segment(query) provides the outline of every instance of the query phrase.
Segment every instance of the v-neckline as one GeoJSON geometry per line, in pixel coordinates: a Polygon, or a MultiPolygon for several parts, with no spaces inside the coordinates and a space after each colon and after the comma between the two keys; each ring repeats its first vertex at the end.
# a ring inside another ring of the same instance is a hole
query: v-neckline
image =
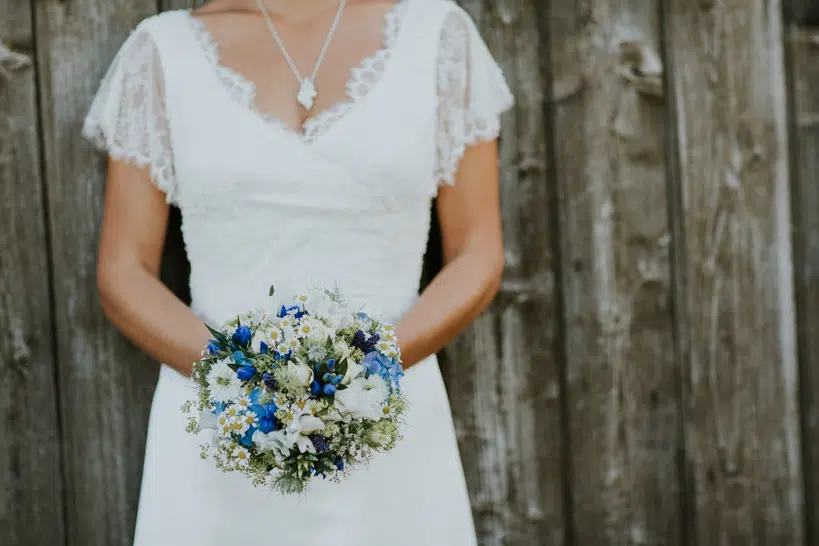
{"type": "Polygon", "coordinates": [[[306,143],[314,142],[333,127],[369,95],[379,84],[391,65],[390,58],[403,28],[403,22],[406,10],[410,0],[397,0],[385,15],[382,34],[383,40],[381,47],[352,67],[346,85],[346,96],[330,106],[305,119],[300,130],[293,128],[278,117],[259,109],[256,99],[256,83],[245,75],[223,64],[221,59],[220,46],[207,26],[201,19],[192,14],[192,10],[182,10],[195,39],[223,90],[235,101],[256,118],[306,143]]]}

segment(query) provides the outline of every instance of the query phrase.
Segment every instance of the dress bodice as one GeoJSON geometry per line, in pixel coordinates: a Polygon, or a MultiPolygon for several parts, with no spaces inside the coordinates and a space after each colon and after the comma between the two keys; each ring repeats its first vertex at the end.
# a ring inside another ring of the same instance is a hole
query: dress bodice
{"type": "Polygon", "coordinates": [[[429,228],[431,200],[441,183],[452,183],[463,148],[477,140],[497,137],[500,113],[512,103],[502,76],[468,16],[449,0],[403,0],[387,17],[384,47],[352,73],[348,100],[317,116],[301,135],[253,109],[253,86],[219,64],[218,52],[201,25],[186,11],[169,12],[144,21],[122,47],[96,98],[83,131],[114,157],[150,167],[153,181],[182,212],[184,240],[191,267],[192,308],[208,321],[219,321],[265,302],[271,283],[280,295],[294,295],[312,283],[338,287],[348,299],[395,319],[416,299],[429,228]],[[372,76],[358,82],[355,75],[375,67],[372,76]]]}

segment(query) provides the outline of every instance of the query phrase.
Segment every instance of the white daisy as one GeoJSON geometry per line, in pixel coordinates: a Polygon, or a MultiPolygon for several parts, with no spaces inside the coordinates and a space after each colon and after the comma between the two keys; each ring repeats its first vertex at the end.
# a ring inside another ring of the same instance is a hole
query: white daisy
{"type": "Polygon", "coordinates": [[[296,301],[297,305],[303,306],[309,303],[311,299],[309,295],[307,294],[302,294],[297,296],[293,299],[296,301]]]}
{"type": "Polygon", "coordinates": [[[252,403],[248,395],[242,397],[235,403],[235,407],[240,411],[244,411],[248,409],[252,404],[252,403]]]}
{"type": "Polygon", "coordinates": [[[258,422],[259,423],[257,414],[251,411],[248,411],[242,415],[240,419],[243,421],[243,429],[242,434],[244,435],[249,428],[254,426],[258,426],[258,422]]]}
{"type": "Polygon", "coordinates": [[[242,446],[235,446],[232,455],[234,461],[237,467],[244,468],[248,466],[250,454],[248,450],[242,446]]]}
{"type": "Polygon", "coordinates": [[[229,402],[237,398],[241,395],[241,382],[234,371],[228,366],[227,361],[222,360],[216,363],[209,372],[206,379],[208,383],[211,395],[211,400],[224,403],[229,402]]]}
{"type": "Polygon", "coordinates": [[[300,338],[304,338],[310,336],[315,333],[315,331],[319,325],[315,324],[311,319],[304,317],[300,322],[295,329],[296,336],[300,338]]]}

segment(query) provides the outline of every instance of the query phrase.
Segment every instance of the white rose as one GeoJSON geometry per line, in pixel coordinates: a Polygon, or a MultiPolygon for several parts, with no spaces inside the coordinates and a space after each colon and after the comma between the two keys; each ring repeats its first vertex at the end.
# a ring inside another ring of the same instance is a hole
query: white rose
{"type": "Polygon", "coordinates": [[[286,380],[289,384],[297,386],[307,386],[311,384],[313,380],[313,372],[310,367],[302,363],[291,362],[286,365],[284,372],[286,377],[286,380]]]}

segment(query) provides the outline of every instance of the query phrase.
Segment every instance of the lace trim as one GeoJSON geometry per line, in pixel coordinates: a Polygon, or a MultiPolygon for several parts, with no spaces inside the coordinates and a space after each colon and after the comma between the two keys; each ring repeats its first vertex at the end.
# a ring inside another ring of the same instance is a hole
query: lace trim
{"type": "Polygon", "coordinates": [[[166,202],[176,204],[177,200],[169,121],[164,98],[164,85],[157,51],[150,37],[145,31],[133,33],[116,57],[103,80],[91,106],[82,128],[82,136],[98,149],[106,152],[113,159],[125,161],[141,168],[150,167],[152,182],[166,194],[166,202]]]}
{"type": "Polygon", "coordinates": [[[459,10],[450,14],[446,19],[441,33],[437,67],[438,87],[438,122],[437,145],[438,159],[436,177],[440,184],[454,185],[459,164],[467,148],[477,143],[496,139],[500,132],[500,114],[512,106],[513,100],[505,81],[502,71],[485,48],[474,25],[465,13],[459,10]]]}
{"type": "Polygon", "coordinates": [[[350,77],[346,85],[347,100],[343,100],[305,120],[301,133],[294,130],[275,116],[261,110],[256,103],[256,86],[253,81],[222,63],[219,46],[204,22],[192,15],[189,9],[187,13],[195,37],[217,77],[234,100],[268,123],[274,124],[285,131],[297,134],[309,142],[315,140],[341,119],[361,100],[369,94],[385,72],[400,31],[402,21],[408,5],[407,0],[398,0],[385,16],[382,47],[373,54],[365,58],[355,67],[351,69],[350,77]]]}

